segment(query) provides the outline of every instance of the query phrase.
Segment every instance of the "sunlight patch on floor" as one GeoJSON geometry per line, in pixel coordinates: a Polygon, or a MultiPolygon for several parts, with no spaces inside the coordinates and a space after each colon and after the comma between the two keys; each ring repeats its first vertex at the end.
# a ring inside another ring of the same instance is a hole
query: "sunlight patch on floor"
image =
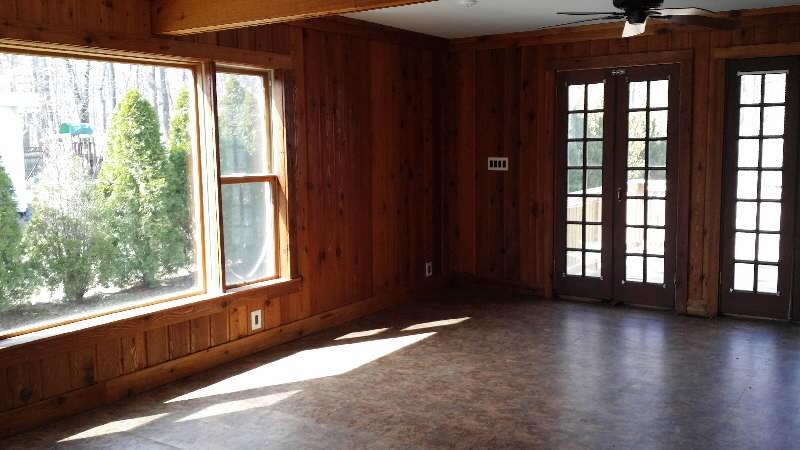
{"type": "Polygon", "coordinates": [[[168,415],[167,413],[120,420],[104,424],[63,439],[58,442],[66,442],[70,441],[94,438],[107,435],[124,432],[128,432],[168,415]]]}
{"type": "Polygon", "coordinates": [[[260,408],[271,406],[291,397],[303,390],[295,390],[286,392],[256,397],[214,404],[178,420],[177,422],[183,422],[245,411],[260,408]]]}
{"type": "Polygon", "coordinates": [[[451,319],[435,321],[417,324],[407,327],[401,331],[413,331],[418,330],[438,327],[455,325],[463,322],[470,319],[470,317],[462,317],[464,318],[451,319]]]}
{"type": "Polygon", "coordinates": [[[355,339],[365,337],[373,336],[381,333],[388,330],[390,328],[381,328],[377,329],[369,330],[349,333],[345,335],[339,337],[335,339],[336,341],[350,339],[355,339]]]}
{"type": "Polygon", "coordinates": [[[201,398],[305,381],[344,374],[387,355],[428,338],[436,332],[426,333],[332,346],[303,351],[234,376],[168,401],[167,403],[197,399],[201,398]]]}

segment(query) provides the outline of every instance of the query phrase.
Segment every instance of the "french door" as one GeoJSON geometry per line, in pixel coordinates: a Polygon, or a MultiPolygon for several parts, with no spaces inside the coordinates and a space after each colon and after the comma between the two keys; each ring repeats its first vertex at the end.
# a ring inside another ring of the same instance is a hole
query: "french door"
{"type": "Polygon", "coordinates": [[[800,100],[798,85],[800,64],[796,58],[772,58],[732,62],[728,68],[727,118],[723,175],[724,184],[722,224],[721,311],[725,313],[780,319],[798,318],[796,300],[794,315],[790,312],[793,299],[793,281],[798,276],[794,264],[797,251],[795,221],[797,194],[796,172],[797,164],[797,104],[800,100]]]}
{"type": "Polygon", "coordinates": [[[560,73],[557,115],[555,285],[559,295],[613,300],[634,304],[666,308],[674,307],[675,242],[676,210],[675,206],[677,141],[678,67],[673,65],[566,72],[560,73]]]}

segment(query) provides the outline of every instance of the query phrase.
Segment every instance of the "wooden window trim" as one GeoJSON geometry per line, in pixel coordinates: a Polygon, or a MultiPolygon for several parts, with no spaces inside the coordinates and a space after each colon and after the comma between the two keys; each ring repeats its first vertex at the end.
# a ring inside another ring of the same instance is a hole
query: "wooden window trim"
{"type": "MultiPolygon", "coordinates": [[[[282,77],[276,82],[276,73],[272,70],[256,70],[222,65],[216,68],[214,87],[215,104],[217,94],[216,73],[236,74],[262,77],[264,87],[265,121],[264,126],[267,134],[264,151],[267,157],[267,173],[262,174],[230,175],[218,174],[218,192],[217,207],[220,214],[218,223],[219,231],[220,252],[219,259],[222,291],[226,292],[277,279],[287,279],[291,277],[290,270],[288,224],[288,205],[286,167],[286,151],[284,98],[282,77]],[[226,274],[225,261],[224,222],[222,216],[223,207],[222,200],[222,187],[226,185],[247,184],[264,184],[269,186],[273,203],[273,220],[275,259],[275,274],[270,277],[259,278],[236,284],[228,284],[226,274]]],[[[215,129],[219,129],[218,109],[214,107],[215,129]]],[[[221,167],[221,151],[217,150],[217,168],[221,167]]],[[[216,146],[219,150],[219,133],[216,146]]]]}

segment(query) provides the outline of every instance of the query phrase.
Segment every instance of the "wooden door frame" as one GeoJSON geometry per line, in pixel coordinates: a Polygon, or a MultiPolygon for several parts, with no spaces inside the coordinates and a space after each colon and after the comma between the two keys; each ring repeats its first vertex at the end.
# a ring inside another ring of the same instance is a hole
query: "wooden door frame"
{"type": "MultiPolygon", "coordinates": [[[[550,99],[555,99],[559,72],[567,71],[620,68],[659,65],[677,65],[680,103],[678,107],[679,131],[677,138],[677,165],[675,170],[677,178],[678,191],[676,195],[677,211],[675,234],[675,311],[682,314],[687,313],[688,300],[689,246],[689,228],[691,184],[691,154],[693,95],[693,70],[694,50],[679,50],[672,51],[654,52],[592,57],[553,59],[547,61],[544,68],[548,88],[546,92],[550,99]]],[[[555,149],[557,138],[553,132],[551,136],[550,148],[555,149]]],[[[557,123],[557,108],[553,108],[553,124],[557,123]]],[[[551,283],[555,283],[556,270],[552,270],[551,283]]],[[[552,231],[556,226],[556,214],[553,214],[552,231]]],[[[553,176],[555,181],[556,164],[552,164],[553,176]]],[[[556,189],[553,189],[553,204],[555,204],[556,189]]],[[[548,103],[554,105],[554,100],[548,103]]]]}

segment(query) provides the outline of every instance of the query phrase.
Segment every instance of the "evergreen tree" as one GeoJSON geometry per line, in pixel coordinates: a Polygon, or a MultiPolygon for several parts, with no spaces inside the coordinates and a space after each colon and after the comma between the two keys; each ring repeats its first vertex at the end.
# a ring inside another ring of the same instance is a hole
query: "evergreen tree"
{"type": "Polygon", "coordinates": [[[12,183],[4,168],[0,165],[0,310],[21,301],[26,294],[26,275],[23,265],[21,248],[22,232],[19,221],[12,183]]]}
{"type": "Polygon", "coordinates": [[[107,154],[98,176],[95,203],[98,216],[102,222],[104,231],[109,234],[113,250],[104,255],[106,261],[101,266],[104,278],[119,286],[138,284],[148,287],[155,287],[159,275],[177,270],[183,261],[183,232],[170,217],[171,199],[168,185],[169,161],[160,140],[159,122],[154,108],[137,91],[130,91],[120,102],[112,120],[107,154]]]}
{"type": "Polygon", "coordinates": [[[33,216],[25,231],[24,246],[32,275],[52,290],[63,287],[65,301],[79,301],[96,281],[96,274],[104,241],[90,210],[91,181],[82,160],[66,151],[56,152],[48,159],[37,188],[33,216]]]}
{"type": "Polygon", "coordinates": [[[189,131],[190,117],[189,92],[183,89],[179,94],[174,109],[174,114],[170,122],[168,149],[168,155],[169,171],[168,184],[170,203],[169,208],[170,212],[169,218],[175,221],[174,226],[182,231],[183,253],[184,258],[182,265],[190,263],[193,250],[193,239],[191,199],[190,168],[191,136],[189,131]]]}
{"type": "Polygon", "coordinates": [[[224,94],[220,100],[219,111],[221,162],[221,169],[223,174],[238,173],[251,173],[253,169],[252,165],[254,153],[263,151],[259,138],[258,108],[256,98],[242,86],[236,76],[225,76],[224,81],[224,94]]]}

